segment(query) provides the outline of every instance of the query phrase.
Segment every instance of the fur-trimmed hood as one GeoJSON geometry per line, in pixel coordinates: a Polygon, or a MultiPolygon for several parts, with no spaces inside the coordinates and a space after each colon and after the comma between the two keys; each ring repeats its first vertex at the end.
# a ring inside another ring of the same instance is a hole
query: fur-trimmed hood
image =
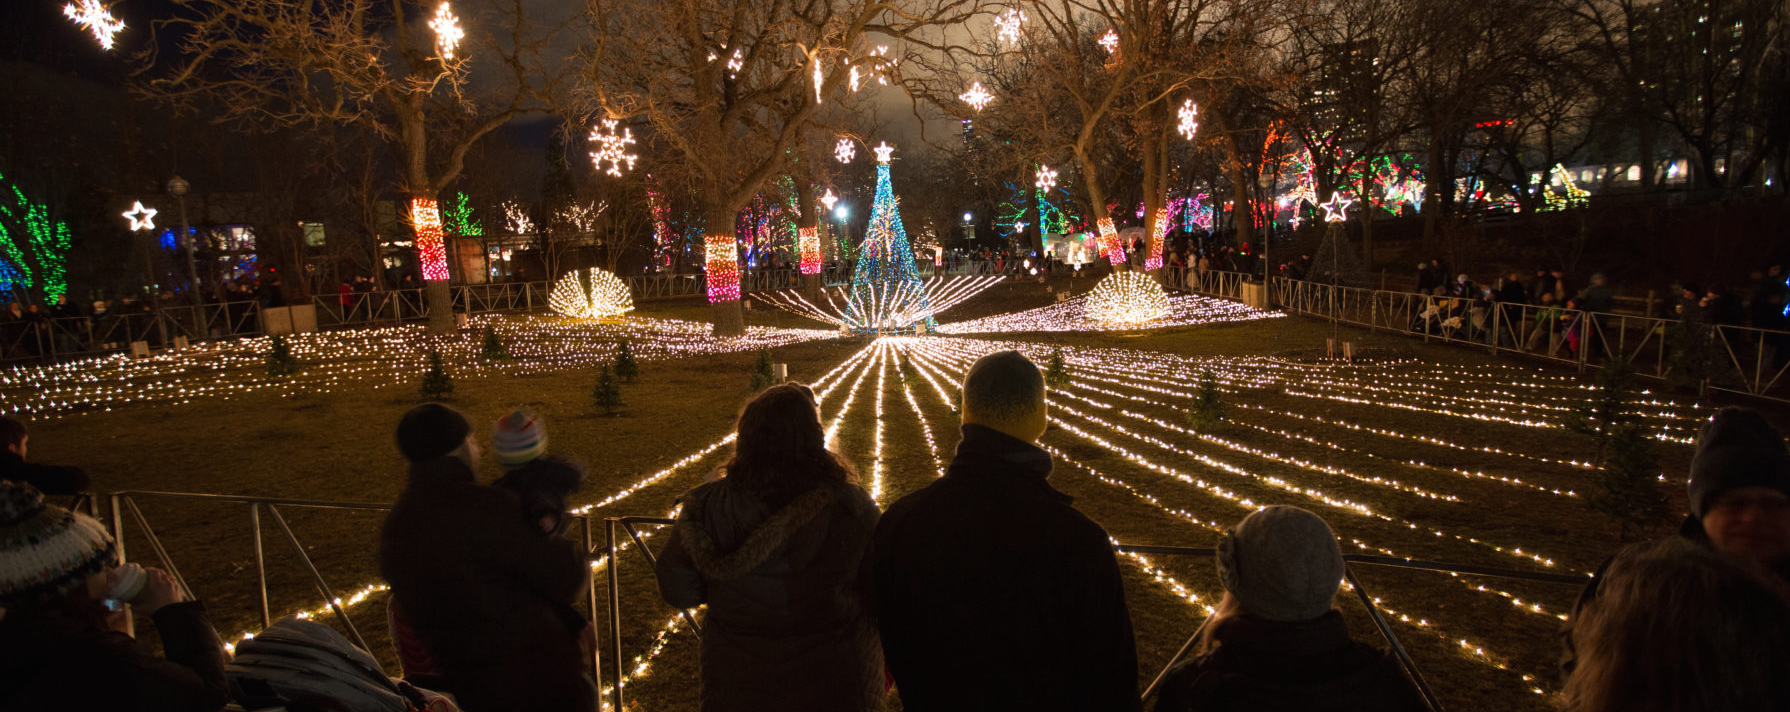
{"type": "Polygon", "coordinates": [[[710,519],[708,509],[717,490],[727,485],[722,481],[698,487],[680,499],[684,508],[678,517],[675,526],[698,571],[709,578],[720,581],[734,580],[749,573],[765,563],[799,531],[812,522],[837,500],[839,488],[827,486],[818,487],[798,497],[783,508],[772,513],[760,523],[732,551],[723,551],[705,525],[710,519]]]}

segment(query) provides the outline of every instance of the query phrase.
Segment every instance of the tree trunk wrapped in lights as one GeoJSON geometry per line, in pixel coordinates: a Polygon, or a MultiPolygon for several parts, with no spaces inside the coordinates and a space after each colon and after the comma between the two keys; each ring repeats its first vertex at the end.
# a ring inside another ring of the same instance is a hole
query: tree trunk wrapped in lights
{"type": "Polygon", "coordinates": [[[1100,217],[1097,222],[1099,246],[1102,252],[1108,259],[1111,265],[1116,267],[1125,264],[1127,260],[1124,247],[1122,241],[1115,228],[1113,220],[1109,217],[1100,217]]]}
{"type": "MultiPolygon", "coordinates": [[[[705,238],[705,266],[707,295],[713,309],[714,323],[713,333],[718,336],[731,336],[744,334],[743,312],[740,302],[741,294],[740,273],[735,236],[731,234],[707,234],[705,238]]],[[[710,225],[718,227],[728,223],[710,220],[710,225]]]]}
{"type": "Polygon", "coordinates": [[[426,289],[429,318],[428,327],[431,333],[443,333],[455,329],[449,289],[450,272],[445,246],[445,238],[438,203],[433,197],[418,195],[411,199],[411,221],[415,235],[415,244],[426,289]]]}

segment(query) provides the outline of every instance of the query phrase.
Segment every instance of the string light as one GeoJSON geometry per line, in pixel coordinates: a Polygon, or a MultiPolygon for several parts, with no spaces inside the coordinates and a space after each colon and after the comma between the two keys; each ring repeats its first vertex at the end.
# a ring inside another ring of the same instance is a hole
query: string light
{"type": "Polygon", "coordinates": [[[740,277],[735,236],[728,234],[710,234],[705,235],[705,265],[707,296],[711,303],[740,300],[740,277]]]}
{"type": "Polygon", "coordinates": [[[993,20],[998,29],[997,38],[1000,42],[1009,46],[1018,44],[1020,37],[1021,26],[1026,18],[1025,12],[1016,7],[1010,7],[1004,13],[993,20]]]}
{"type": "Polygon", "coordinates": [[[1576,184],[1571,173],[1564,168],[1563,164],[1557,163],[1552,170],[1552,178],[1562,184],[1565,195],[1558,194],[1544,186],[1542,190],[1545,203],[1544,210],[1562,210],[1582,207],[1588,204],[1590,193],[1576,184]]]}
{"type": "MultiPolygon", "coordinates": [[[[849,164],[855,156],[855,146],[851,139],[842,137],[837,141],[834,154],[837,160],[842,164],[849,164]]],[[[832,193],[829,188],[829,195],[832,193]]]]}
{"type": "Polygon", "coordinates": [[[1185,100],[1183,104],[1178,111],[1178,131],[1189,141],[1193,140],[1198,127],[1197,117],[1198,111],[1197,105],[1190,98],[1185,100]]]}
{"type": "Polygon", "coordinates": [[[414,196],[411,201],[411,217],[420,266],[425,281],[447,281],[450,275],[447,261],[441,217],[436,200],[432,197],[414,196]]]}
{"type": "Polygon", "coordinates": [[[1161,318],[1169,312],[1169,299],[1162,287],[1153,280],[1141,273],[1125,271],[1113,273],[1101,280],[1085,298],[1084,309],[1087,318],[1103,323],[1140,324],[1161,318]]]}
{"type": "Polygon", "coordinates": [[[616,275],[599,268],[587,269],[589,288],[581,284],[581,273],[575,270],[561,278],[549,295],[549,308],[560,315],[574,318],[595,319],[618,316],[634,309],[631,291],[616,275]]]}
{"type": "Polygon", "coordinates": [[[153,208],[146,207],[139,201],[134,201],[132,209],[122,214],[129,221],[131,232],[145,230],[152,231],[156,228],[152,220],[158,211],[153,208]]]}
{"type": "Polygon", "coordinates": [[[978,112],[982,111],[992,100],[993,96],[977,81],[971,88],[959,97],[978,112]]]}
{"type": "Polygon", "coordinates": [[[626,153],[627,146],[636,143],[631,134],[631,129],[624,128],[617,132],[618,121],[611,119],[603,119],[600,129],[594,125],[588,140],[597,143],[597,149],[589,154],[596,169],[618,177],[623,175],[622,163],[626,163],[626,170],[633,170],[638,155],[626,153]],[[610,165],[605,171],[604,166],[606,162],[610,165]]]}
{"type": "Polygon", "coordinates": [[[534,230],[534,225],[525,208],[520,204],[514,201],[506,201],[503,205],[507,223],[510,233],[517,236],[533,234],[534,230]]]}
{"type": "MultiPolygon", "coordinates": [[[[941,325],[939,332],[943,334],[957,334],[1131,330],[1142,327],[1136,324],[1090,320],[1085,309],[1087,294],[1059,303],[1030,310],[941,325]]],[[[1160,328],[1216,324],[1285,317],[1285,313],[1257,309],[1232,301],[1197,295],[1182,294],[1168,297],[1167,313],[1148,324],[1148,328],[1160,328]]]]}
{"type": "Polygon", "coordinates": [[[434,17],[427,25],[436,32],[438,51],[442,58],[448,60],[454,59],[454,53],[464,36],[457,17],[453,14],[448,3],[444,2],[439,7],[434,17]]]}
{"type": "Polygon", "coordinates": [[[72,3],[65,5],[64,12],[67,17],[90,32],[101,45],[103,49],[110,50],[114,44],[114,36],[125,27],[125,23],[113,17],[105,6],[98,0],[79,0],[79,5],[72,3]]]}

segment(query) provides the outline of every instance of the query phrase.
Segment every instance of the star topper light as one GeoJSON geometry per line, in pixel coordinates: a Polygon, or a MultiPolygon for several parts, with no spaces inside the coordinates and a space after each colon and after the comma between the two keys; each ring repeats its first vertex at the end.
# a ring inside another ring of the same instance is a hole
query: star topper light
{"type": "Polygon", "coordinates": [[[140,201],[134,201],[133,208],[122,215],[130,221],[130,231],[155,230],[153,218],[157,213],[157,209],[145,207],[140,201]]]}
{"type": "Polygon", "coordinates": [[[1339,191],[1333,193],[1331,200],[1319,206],[1326,210],[1325,222],[1344,222],[1346,218],[1346,211],[1353,204],[1353,200],[1345,196],[1339,191]]]}
{"type": "Polygon", "coordinates": [[[66,16],[92,33],[104,49],[108,50],[113,47],[115,34],[125,28],[125,24],[112,16],[99,0],[80,0],[79,5],[72,3],[66,5],[64,11],[66,16]]]}
{"type": "Polygon", "coordinates": [[[1184,103],[1178,111],[1179,122],[1178,131],[1188,140],[1192,141],[1199,125],[1197,121],[1198,107],[1190,97],[1184,103]]]}
{"type": "Polygon", "coordinates": [[[1057,182],[1057,171],[1045,165],[1041,165],[1036,173],[1035,186],[1038,190],[1048,191],[1054,188],[1057,182]]]}
{"type": "Polygon", "coordinates": [[[436,33],[438,50],[444,60],[450,60],[454,59],[454,51],[464,37],[464,32],[458,22],[458,18],[453,14],[449,5],[444,2],[439,6],[434,18],[427,24],[436,33]]]}
{"type": "Polygon", "coordinates": [[[1003,44],[1014,45],[1018,43],[1020,35],[1020,27],[1026,18],[1025,14],[1017,7],[1009,8],[1004,14],[993,20],[998,28],[997,37],[1003,44]]]}
{"type": "Polygon", "coordinates": [[[990,103],[993,97],[979,82],[975,82],[971,88],[959,97],[967,104],[979,112],[984,109],[987,104],[990,103]]]}
{"type": "Polygon", "coordinates": [[[836,145],[835,152],[835,156],[838,161],[843,164],[849,164],[855,156],[855,147],[851,139],[847,138],[840,138],[836,145]]]}
{"type": "Polygon", "coordinates": [[[624,128],[619,134],[615,131],[618,123],[615,119],[603,119],[601,123],[601,129],[594,126],[588,140],[598,143],[598,150],[589,153],[596,170],[605,170],[603,164],[606,160],[610,165],[605,172],[612,176],[623,176],[622,162],[626,162],[628,170],[632,170],[639,156],[625,153],[626,147],[636,142],[631,135],[631,130],[624,128]]]}
{"type": "Polygon", "coordinates": [[[872,150],[877,154],[877,160],[879,164],[886,164],[889,162],[891,155],[895,148],[886,144],[886,142],[879,142],[879,145],[872,150]]]}

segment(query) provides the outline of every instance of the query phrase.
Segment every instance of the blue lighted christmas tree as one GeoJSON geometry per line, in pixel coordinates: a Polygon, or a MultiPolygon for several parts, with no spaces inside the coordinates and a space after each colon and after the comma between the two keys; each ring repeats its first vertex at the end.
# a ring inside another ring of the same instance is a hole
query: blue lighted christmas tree
{"type": "Polygon", "coordinates": [[[892,148],[885,144],[876,148],[879,162],[875,195],[866,236],[861,245],[845,309],[846,320],[858,330],[882,333],[922,329],[929,331],[938,328],[924,286],[915,267],[913,249],[906,235],[892,189],[888,161],[892,148]]]}

